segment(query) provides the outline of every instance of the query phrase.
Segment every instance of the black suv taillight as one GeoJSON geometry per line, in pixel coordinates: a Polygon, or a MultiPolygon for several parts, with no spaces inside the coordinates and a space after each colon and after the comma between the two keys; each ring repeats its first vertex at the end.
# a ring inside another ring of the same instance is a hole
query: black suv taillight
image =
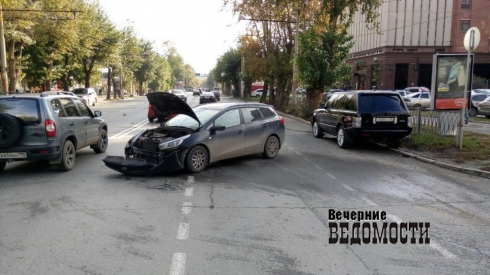
{"type": "Polygon", "coordinates": [[[54,121],[49,119],[48,118],[45,122],[45,126],[46,136],[49,137],[54,137],[56,134],[56,126],[54,121]]]}

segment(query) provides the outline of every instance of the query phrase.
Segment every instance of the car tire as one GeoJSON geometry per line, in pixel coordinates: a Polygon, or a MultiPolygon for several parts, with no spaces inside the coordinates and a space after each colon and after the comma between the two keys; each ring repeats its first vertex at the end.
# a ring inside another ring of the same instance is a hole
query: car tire
{"type": "Polygon", "coordinates": [[[154,118],[148,118],[148,119],[151,124],[154,120],[154,118]]]}
{"type": "Polygon", "coordinates": [[[61,154],[62,154],[62,160],[60,166],[60,170],[63,171],[68,171],[72,170],[75,164],[76,156],[76,151],[75,147],[71,141],[70,140],[66,140],[63,146],[61,154]]]}
{"type": "Polygon", "coordinates": [[[100,136],[98,141],[96,145],[93,149],[95,153],[104,153],[106,150],[108,146],[108,138],[106,130],[102,129],[100,133],[100,136]]]}
{"type": "Polygon", "coordinates": [[[338,127],[337,132],[337,143],[340,148],[344,149],[348,148],[348,147],[350,143],[350,139],[345,131],[344,127],[342,125],[338,127]]]}
{"type": "Polygon", "coordinates": [[[15,116],[8,114],[4,113],[0,113],[0,148],[6,148],[13,145],[22,138],[23,130],[22,126],[19,120],[15,116]]]}
{"type": "Polygon", "coordinates": [[[208,159],[208,154],[206,149],[202,146],[198,145],[198,146],[193,147],[187,154],[185,161],[185,167],[189,172],[193,173],[197,173],[202,171],[206,168],[208,159]]]}
{"type": "Polygon", "coordinates": [[[490,118],[490,115],[485,115],[486,118],[490,118]]]}
{"type": "Polygon", "coordinates": [[[272,159],[276,157],[279,151],[280,147],[279,139],[275,136],[272,135],[268,137],[264,145],[264,149],[263,156],[268,159],[272,159]]]}
{"type": "Polygon", "coordinates": [[[473,117],[476,117],[478,115],[478,111],[477,109],[472,107],[469,111],[469,115],[473,117]]]}
{"type": "Polygon", "coordinates": [[[312,133],[315,138],[322,138],[324,134],[323,133],[323,129],[320,128],[317,121],[315,120],[312,126],[312,133]]]}
{"type": "Polygon", "coordinates": [[[413,109],[421,108],[422,106],[419,104],[415,104],[414,106],[413,104],[413,109]]]}
{"type": "Polygon", "coordinates": [[[2,172],[6,166],[6,162],[0,162],[0,172],[2,172]]]}
{"type": "Polygon", "coordinates": [[[92,104],[92,106],[95,106],[97,102],[97,99],[95,99],[92,104]]]}

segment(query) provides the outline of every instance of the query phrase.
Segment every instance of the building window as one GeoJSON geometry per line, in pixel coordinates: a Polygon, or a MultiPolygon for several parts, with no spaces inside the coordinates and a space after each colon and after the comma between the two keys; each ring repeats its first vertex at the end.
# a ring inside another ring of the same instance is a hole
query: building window
{"type": "Polygon", "coordinates": [[[462,0],[461,4],[461,8],[464,9],[470,9],[471,7],[471,0],[462,0]]]}
{"type": "Polygon", "coordinates": [[[470,20],[460,20],[460,30],[461,32],[465,32],[466,33],[470,27],[470,20]]]}

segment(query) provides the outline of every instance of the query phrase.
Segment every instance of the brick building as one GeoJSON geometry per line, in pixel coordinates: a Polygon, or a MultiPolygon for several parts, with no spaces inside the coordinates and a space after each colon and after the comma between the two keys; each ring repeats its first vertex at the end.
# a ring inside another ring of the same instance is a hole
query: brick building
{"type": "Polygon", "coordinates": [[[488,87],[490,76],[490,0],[387,0],[379,9],[380,15],[379,19],[381,34],[365,26],[365,18],[358,13],[354,19],[354,24],[349,28],[349,32],[354,38],[355,44],[351,51],[347,62],[353,69],[352,86],[359,88],[363,86],[367,88],[373,86],[384,90],[403,89],[410,86],[422,86],[431,87],[432,68],[433,54],[438,53],[466,53],[463,42],[466,31],[471,27],[478,27],[482,36],[478,47],[474,52],[475,56],[473,88],[488,87]]]}

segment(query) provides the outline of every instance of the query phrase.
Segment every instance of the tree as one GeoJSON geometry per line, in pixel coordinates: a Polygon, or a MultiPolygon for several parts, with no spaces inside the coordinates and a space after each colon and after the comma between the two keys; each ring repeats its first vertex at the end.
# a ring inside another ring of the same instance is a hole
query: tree
{"type": "Polygon", "coordinates": [[[167,60],[162,55],[155,54],[154,59],[155,71],[153,77],[150,81],[148,85],[151,90],[155,91],[162,91],[167,90],[171,88],[172,74],[172,70],[167,60]]]}
{"type": "Polygon", "coordinates": [[[212,76],[217,82],[228,83],[232,84],[234,87],[232,94],[233,97],[240,97],[239,88],[240,77],[241,65],[241,55],[239,51],[235,49],[230,49],[218,59],[217,63],[212,76]]]}
{"type": "Polygon", "coordinates": [[[143,95],[143,84],[147,82],[153,78],[155,73],[155,53],[153,50],[153,46],[152,42],[144,40],[140,40],[139,44],[141,49],[141,58],[143,61],[139,67],[134,73],[135,77],[138,83],[138,87],[139,95],[143,95]]]}
{"type": "MultiPolygon", "coordinates": [[[[170,46],[166,54],[166,57],[172,69],[172,84],[171,82],[172,88],[176,83],[178,81],[184,81],[185,67],[185,65],[182,57],[178,53],[176,48],[172,46],[170,46]]],[[[167,42],[166,45],[170,45],[170,42],[167,42]]]]}

